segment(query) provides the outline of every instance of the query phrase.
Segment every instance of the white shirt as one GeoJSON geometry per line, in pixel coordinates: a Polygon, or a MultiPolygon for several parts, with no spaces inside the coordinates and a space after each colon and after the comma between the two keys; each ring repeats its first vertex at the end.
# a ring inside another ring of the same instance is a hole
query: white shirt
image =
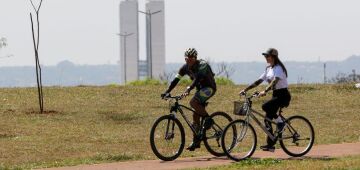
{"type": "Polygon", "coordinates": [[[278,64],[273,67],[274,68],[270,67],[266,67],[268,68],[264,71],[264,73],[258,78],[269,83],[277,77],[280,78],[280,79],[276,85],[274,90],[278,89],[287,88],[288,88],[288,84],[286,75],[284,71],[280,65],[278,64]]]}

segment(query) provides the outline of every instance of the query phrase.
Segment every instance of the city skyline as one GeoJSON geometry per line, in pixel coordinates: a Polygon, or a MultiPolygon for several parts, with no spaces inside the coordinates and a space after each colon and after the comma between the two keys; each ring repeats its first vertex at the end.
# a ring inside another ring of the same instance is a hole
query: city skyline
{"type": "Polygon", "coordinates": [[[148,0],[146,4],[146,11],[139,10],[138,0],[123,0],[120,4],[120,34],[118,34],[120,37],[120,58],[119,62],[120,66],[120,71],[121,83],[124,84],[127,82],[142,79],[147,77],[150,78],[159,79],[165,72],[165,15],[164,0],[148,0]],[[145,32],[146,38],[146,54],[147,56],[145,60],[139,57],[139,50],[141,46],[139,43],[139,18],[144,16],[146,19],[146,28],[145,32]]]}
{"type": "Polygon", "coordinates": [[[119,67],[120,73],[120,82],[124,84],[127,82],[137,80],[139,77],[139,71],[138,73],[139,66],[138,61],[139,63],[139,25],[138,4],[137,0],[127,0],[125,1],[121,1],[119,10],[120,30],[119,36],[120,40],[120,46],[119,50],[120,50],[119,64],[120,68],[119,67]]]}
{"type": "MultiPolygon", "coordinates": [[[[216,62],[226,61],[230,62],[253,61],[264,61],[260,54],[269,47],[278,48],[282,61],[340,61],[351,55],[360,55],[358,44],[360,25],[357,21],[360,16],[360,12],[357,8],[360,2],[351,0],[345,2],[320,0],[314,1],[289,2],[285,0],[244,2],[235,0],[216,1],[196,0],[174,0],[165,2],[166,22],[166,63],[183,62],[183,50],[189,47],[194,47],[198,49],[200,58],[209,58],[216,62]]],[[[64,60],[69,60],[77,64],[113,64],[118,63],[120,52],[118,11],[120,0],[112,1],[91,1],[79,0],[75,1],[57,0],[44,1],[40,15],[40,62],[44,65],[53,65],[64,60]]],[[[6,37],[8,41],[8,46],[0,50],[0,57],[7,54],[13,54],[12,58],[1,58],[0,66],[34,65],[34,61],[31,36],[29,13],[32,9],[28,1],[1,0],[0,5],[0,21],[2,26],[0,30],[0,37],[6,37]]],[[[139,17],[139,32],[146,30],[144,17],[139,17]]],[[[145,10],[145,0],[139,0],[139,10],[145,10]]],[[[145,59],[145,48],[140,48],[139,55],[141,59],[145,59]]],[[[145,47],[145,38],[140,38],[139,44],[145,47]]]]}
{"type": "Polygon", "coordinates": [[[148,53],[147,57],[148,65],[148,73],[150,78],[158,78],[165,73],[165,47],[166,49],[165,40],[165,11],[164,0],[148,0],[146,4],[146,12],[148,13],[146,18],[147,24],[146,30],[147,30],[147,42],[148,53]]]}

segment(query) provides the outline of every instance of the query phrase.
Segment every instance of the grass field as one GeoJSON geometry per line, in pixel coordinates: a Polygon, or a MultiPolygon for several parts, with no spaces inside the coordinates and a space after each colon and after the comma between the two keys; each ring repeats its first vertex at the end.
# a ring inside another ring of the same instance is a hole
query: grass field
{"type": "MultiPolygon", "coordinates": [[[[146,159],[156,159],[150,148],[149,139],[149,132],[153,122],[160,116],[168,113],[168,103],[160,99],[160,93],[166,89],[165,85],[143,86],[111,86],[98,87],[85,86],[75,87],[44,87],[44,99],[46,114],[38,114],[38,101],[36,88],[6,88],[0,89],[0,169],[25,169],[45,167],[55,167],[59,166],[146,159]]],[[[292,85],[290,89],[292,96],[291,106],[283,111],[286,116],[297,114],[307,117],[312,123],[315,129],[316,137],[315,144],[323,144],[349,142],[356,142],[360,140],[360,113],[360,89],[356,89],[353,85],[292,85]]],[[[224,85],[219,87],[217,93],[210,101],[208,112],[221,111],[229,112],[233,118],[239,118],[232,115],[233,101],[238,99],[237,93],[245,86],[224,85]]],[[[188,157],[208,154],[203,146],[198,152],[183,152],[182,157],[188,157]]],[[[271,96],[254,101],[254,108],[260,110],[261,103],[271,96]]],[[[258,131],[259,145],[264,142],[265,133],[258,131]]],[[[174,94],[181,92],[186,86],[179,86],[174,90],[174,94]]],[[[188,133],[186,146],[189,144],[191,134],[188,133]]],[[[182,103],[187,104],[190,98],[186,98],[182,103]]]]}

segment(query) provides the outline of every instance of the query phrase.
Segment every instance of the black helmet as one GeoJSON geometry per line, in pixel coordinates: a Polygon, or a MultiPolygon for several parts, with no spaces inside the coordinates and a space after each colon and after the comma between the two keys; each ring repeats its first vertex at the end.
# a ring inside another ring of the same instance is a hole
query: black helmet
{"type": "Polygon", "coordinates": [[[195,48],[189,48],[185,50],[185,56],[190,57],[195,57],[196,59],[197,55],[197,52],[195,48]]]}

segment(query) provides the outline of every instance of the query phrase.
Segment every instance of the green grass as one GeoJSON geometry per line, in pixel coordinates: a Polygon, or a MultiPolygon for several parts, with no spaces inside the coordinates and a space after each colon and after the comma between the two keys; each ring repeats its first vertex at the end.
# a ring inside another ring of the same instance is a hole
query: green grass
{"type": "Polygon", "coordinates": [[[352,157],[334,158],[321,157],[317,158],[308,158],[296,159],[298,158],[290,159],[284,159],[286,160],[278,159],[250,159],[234,163],[230,165],[221,166],[205,168],[197,168],[191,170],[236,170],[240,169],[245,170],[254,170],[252,169],[261,170],[276,170],[281,169],[302,170],[306,170],[311,169],[316,170],[320,169],[333,170],[360,170],[360,156],[350,156],[352,157]]]}
{"type": "Polygon", "coordinates": [[[166,82],[162,82],[158,80],[152,79],[147,79],[143,80],[138,80],[127,83],[128,85],[137,86],[152,85],[157,85],[166,84],[166,82]]]}
{"type": "MultiPolygon", "coordinates": [[[[0,169],[27,169],[45,167],[52,167],[133,160],[157,159],[151,151],[149,141],[149,132],[153,122],[159,117],[168,113],[168,103],[160,99],[160,94],[166,89],[166,85],[130,86],[121,86],[111,85],[102,87],[89,86],[73,87],[44,87],[44,99],[46,114],[38,114],[37,88],[0,88],[0,169]]],[[[360,89],[356,89],[350,85],[292,85],[290,89],[292,96],[291,106],[283,111],[286,116],[298,114],[307,117],[312,123],[315,129],[316,137],[315,144],[324,144],[348,142],[358,142],[360,137],[360,113],[360,89]]],[[[238,99],[237,93],[245,86],[223,85],[218,87],[216,95],[210,100],[210,104],[207,110],[213,112],[221,110],[230,113],[233,118],[239,118],[232,115],[233,101],[238,99]]],[[[189,157],[209,154],[203,147],[197,152],[183,152],[182,157],[189,157]]],[[[255,109],[261,110],[261,103],[269,98],[269,96],[256,100],[253,105],[255,109]]],[[[265,134],[257,129],[259,144],[264,142],[265,134]]],[[[185,84],[174,89],[174,94],[181,93],[185,88],[185,84]]],[[[187,132],[186,145],[191,141],[191,134],[187,132]]],[[[190,98],[187,98],[180,102],[187,105],[190,98]]],[[[262,85],[258,90],[265,89],[262,85]]],[[[187,127],[184,131],[189,132],[187,127]]]]}

